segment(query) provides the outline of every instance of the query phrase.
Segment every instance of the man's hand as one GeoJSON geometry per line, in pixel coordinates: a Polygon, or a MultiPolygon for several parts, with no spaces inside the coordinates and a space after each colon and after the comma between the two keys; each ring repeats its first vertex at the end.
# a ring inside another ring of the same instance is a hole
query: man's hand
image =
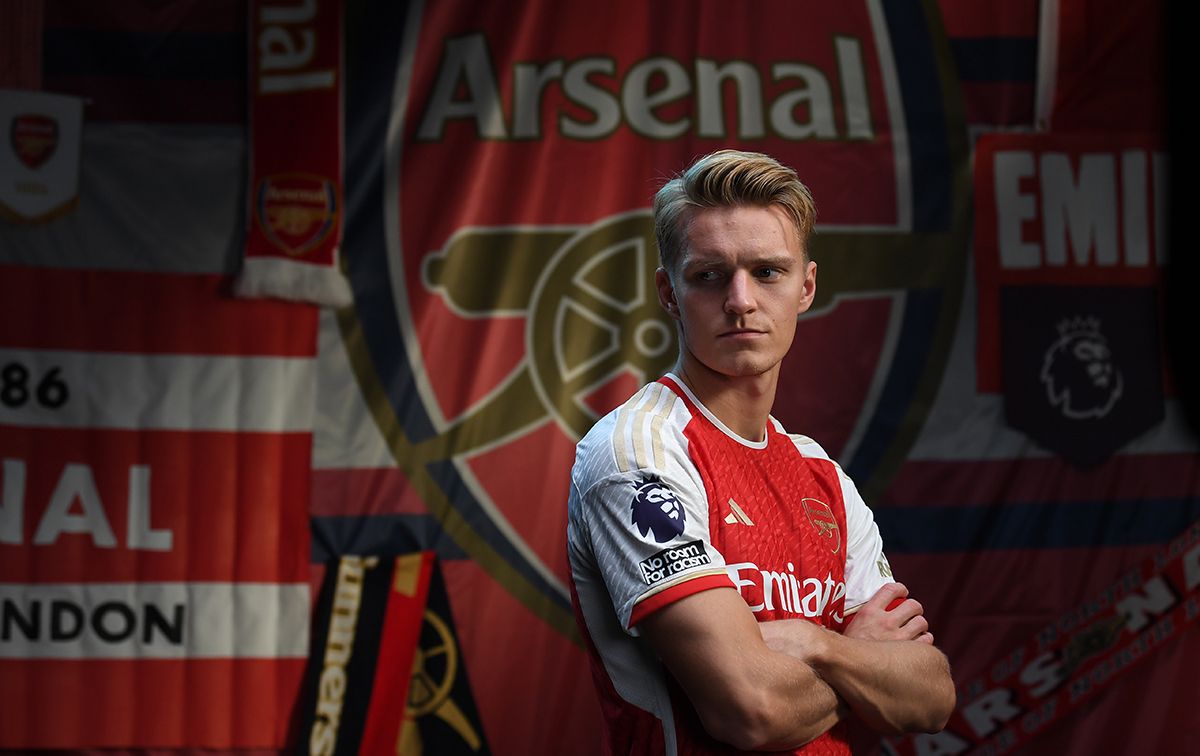
{"type": "Polygon", "coordinates": [[[946,659],[933,645],[921,604],[907,597],[907,589],[899,583],[884,585],[867,603],[863,604],[843,633],[827,630],[805,620],[782,620],[758,625],[770,649],[802,660],[816,672],[867,726],[881,734],[941,730],[955,706],[955,693],[946,659]]]}
{"type": "Polygon", "coordinates": [[[923,608],[919,602],[908,597],[908,589],[902,583],[890,583],[881,587],[872,598],[860,607],[849,619],[843,635],[850,638],[885,641],[896,640],[915,640],[929,644],[933,644],[933,635],[928,631],[929,625],[923,614],[923,608]]]}
{"type": "Polygon", "coordinates": [[[919,602],[905,599],[908,590],[898,584],[886,586],[861,607],[851,626],[857,635],[837,633],[802,618],[756,623],[740,594],[728,587],[704,591],[675,602],[646,617],[639,626],[644,637],[684,689],[710,735],[744,750],[793,748],[818,736],[844,715],[846,706],[871,728],[882,733],[935,731],[943,727],[955,704],[955,694],[946,659],[932,644],[919,602]],[[894,601],[901,602],[890,611],[886,608],[894,601]]]}

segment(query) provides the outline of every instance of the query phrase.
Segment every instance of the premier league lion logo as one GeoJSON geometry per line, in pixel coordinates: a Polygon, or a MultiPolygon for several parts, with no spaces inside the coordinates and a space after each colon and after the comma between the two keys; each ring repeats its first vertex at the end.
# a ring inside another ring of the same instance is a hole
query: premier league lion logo
{"type": "Polygon", "coordinates": [[[632,523],[637,526],[643,537],[652,531],[656,543],[664,543],[683,533],[685,522],[684,511],[675,494],[661,481],[651,478],[640,484],[636,489],[632,504],[632,523]]]}
{"type": "Polygon", "coordinates": [[[1100,332],[1100,323],[1096,318],[1075,318],[1061,322],[1058,327],[1060,337],[1046,352],[1040,377],[1045,386],[1050,404],[1059,408],[1063,415],[1072,419],[1102,418],[1107,415],[1123,394],[1124,385],[1123,376],[1115,365],[1107,340],[1100,332]]]}

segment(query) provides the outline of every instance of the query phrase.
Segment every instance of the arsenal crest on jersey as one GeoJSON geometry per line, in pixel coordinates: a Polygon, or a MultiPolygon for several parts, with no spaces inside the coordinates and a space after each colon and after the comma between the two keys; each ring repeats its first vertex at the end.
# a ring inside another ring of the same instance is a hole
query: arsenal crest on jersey
{"type": "Polygon", "coordinates": [[[837,554],[841,549],[841,535],[837,519],[830,506],[826,503],[812,498],[806,497],[801,500],[802,507],[810,523],[819,537],[828,541],[832,553],[837,554]]]}

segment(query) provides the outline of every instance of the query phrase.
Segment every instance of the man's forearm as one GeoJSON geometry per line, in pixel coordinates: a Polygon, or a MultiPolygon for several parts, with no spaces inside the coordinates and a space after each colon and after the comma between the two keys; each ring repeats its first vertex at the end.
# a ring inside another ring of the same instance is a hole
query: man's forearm
{"type": "Polygon", "coordinates": [[[935,646],[913,640],[876,641],[850,638],[826,630],[824,649],[809,660],[809,664],[847,703],[852,711],[870,727],[878,732],[891,733],[922,731],[934,732],[943,728],[955,706],[955,692],[946,657],[935,646]]]}
{"type": "Polygon", "coordinates": [[[744,682],[743,694],[732,697],[726,701],[724,711],[719,718],[733,714],[729,701],[738,701],[743,708],[749,701],[754,703],[732,718],[733,730],[716,732],[712,722],[706,722],[706,727],[719,739],[745,750],[788,750],[796,748],[820,736],[832,727],[845,714],[842,701],[830,685],[820,677],[811,666],[796,659],[764,650],[765,655],[758,657],[758,664],[750,667],[750,674],[744,682]]]}
{"type": "Polygon", "coordinates": [[[945,656],[930,644],[913,640],[868,640],[846,637],[803,620],[787,620],[762,624],[763,637],[771,648],[802,660],[816,672],[866,725],[879,732],[887,733],[940,730],[954,708],[955,693],[945,656]]]}
{"type": "Polygon", "coordinates": [[[707,732],[715,738],[742,750],[777,750],[794,748],[817,737],[839,720],[841,701],[828,683],[822,680],[807,662],[762,643],[765,638],[741,597],[732,589],[722,588],[697,593],[664,608],[646,618],[639,627],[647,641],[685,691],[707,732]]]}

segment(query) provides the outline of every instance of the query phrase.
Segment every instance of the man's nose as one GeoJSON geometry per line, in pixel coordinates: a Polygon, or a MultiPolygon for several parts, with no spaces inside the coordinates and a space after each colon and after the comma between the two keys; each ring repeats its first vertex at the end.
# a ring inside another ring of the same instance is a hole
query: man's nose
{"type": "Polygon", "coordinates": [[[753,292],[753,281],[749,273],[743,270],[738,270],[731,277],[727,288],[725,306],[726,311],[732,314],[742,314],[753,311],[755,307],[753,292]]]}

